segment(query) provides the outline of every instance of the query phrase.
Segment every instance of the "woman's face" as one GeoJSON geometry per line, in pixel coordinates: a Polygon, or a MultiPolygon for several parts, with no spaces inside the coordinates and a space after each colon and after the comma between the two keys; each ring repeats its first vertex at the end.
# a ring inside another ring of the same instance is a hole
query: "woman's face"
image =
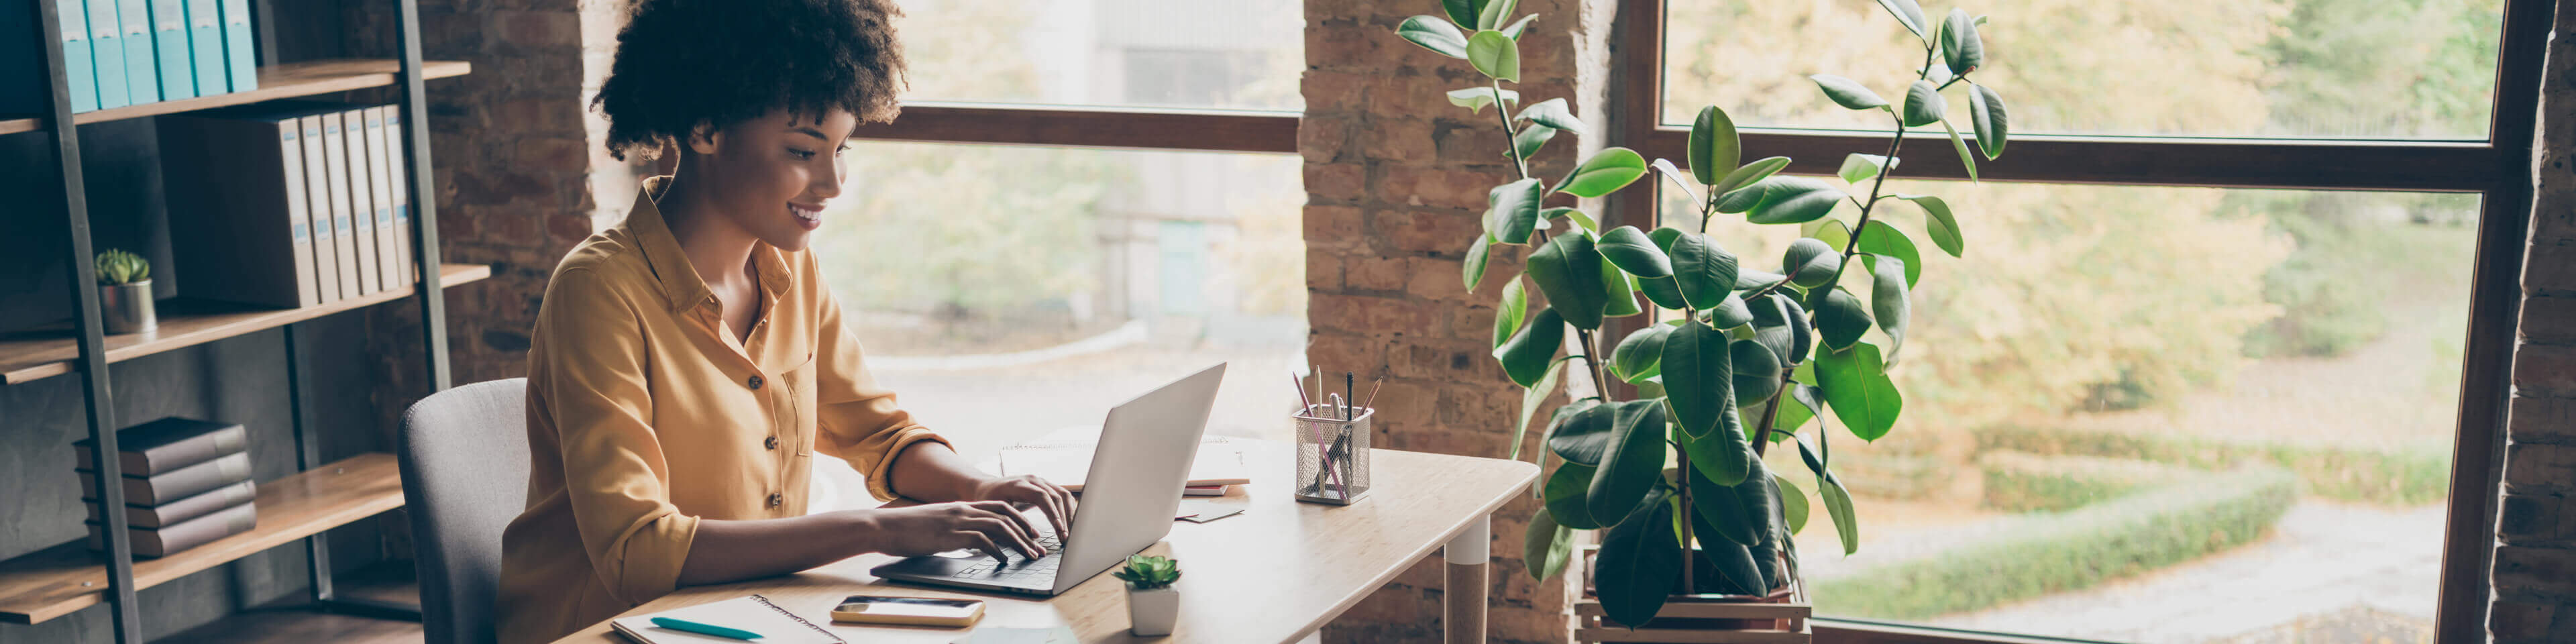
{"type": "Polygon", "coordinates": [[[720,206],[720,214],[758,239],[788,252],[806,248],[810,234],[821,226],[825,203],[839,194],[844,167],[839,157],[848,135],[858,122],[854,113],[836,108],[818,116],[783,109],[718,129],[705,137],[693,137],[689,145],[702,159],[699,177],[720,206]]]}

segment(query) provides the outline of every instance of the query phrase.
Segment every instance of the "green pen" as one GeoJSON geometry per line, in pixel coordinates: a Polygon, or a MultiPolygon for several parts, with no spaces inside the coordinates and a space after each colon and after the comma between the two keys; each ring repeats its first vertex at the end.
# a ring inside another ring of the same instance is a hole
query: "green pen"
{"type": "Polygon", "coordinates": [[[664,617],[655,617],[650,621],[657,626],[690,632],[742,640],[753,640],[764,636],[747,631],[708,624],[664,617]]]}

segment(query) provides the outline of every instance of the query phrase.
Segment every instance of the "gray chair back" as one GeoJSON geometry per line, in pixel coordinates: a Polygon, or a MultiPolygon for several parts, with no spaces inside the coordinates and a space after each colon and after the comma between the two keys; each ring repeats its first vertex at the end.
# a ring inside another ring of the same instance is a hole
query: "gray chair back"
{"type": "Polygon", "coordinates": [[[409,408],[404,416],[397,453],[416,554],[425,635],[428,644],[490,644],[496,640],[493,610],[501,564],[503,530],[523,509],[531,462],[525,432],[525,378],[514,378],[465,385],[433,394],[409,408]]]}

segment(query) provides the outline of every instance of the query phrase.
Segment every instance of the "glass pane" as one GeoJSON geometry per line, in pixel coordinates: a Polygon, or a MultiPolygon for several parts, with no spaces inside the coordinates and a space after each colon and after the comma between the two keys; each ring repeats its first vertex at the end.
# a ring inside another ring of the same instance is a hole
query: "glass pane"
{"type": "MultiPolygon", "coordinates": [[[[1894,375],[1905,396],[1901,420],[1890,435],[1866,445],[1836,422],[1830,431],[1832,467],[1856,498],[1861,549],[1845,558],[1820,500],[1798,540],[1804,574],[1820,615],[1911,622],[1977,630],[2136,642],[2431,641],[2479,202],[2471,195],[1946,183],[1891,181],[1890,190],[1944,195],[1955,206],[1967,244],[1963,259],[1940,253],[1923,231],[1921,211],[1901,201],[1873,216],[1911,237],[1925,262],[1894,375]]],[[[1751,267],[1775,271],[1798,226],[1757,226],[1720,214],[1710,232],[1751,267]]],[[[1793,449],[1773,449],[1767,463],[1816,499],[1815,480],[1793,449]]],[[[1668,220],[1690,221],[1689,203],[1667,201],[1668,220]]],[[[1848,202],[1836,216],[1849,223],[1858,213],[1848,202]]],[[[1843,281],[1867,298],[1866,278],[1843,281]]],[[[1810,420],[1799,433],[1815,441],[1819,426],[1810,420]]],[[[1881,330],[1864,339],[1888,346],[1881,330]]]]}
{"type": "MultiPolygon", "coordinates": [[[[1994,66],[1971,77],[1992,85],[2006,101],[2015,133],[2461,139],[2486,139],[2497,65],[2502,0],[2188,0],[2101,2],[2058,0],[1996,0],[1964,7],[1992,17],[1981,33],[1994,66]]],[[[1769,2],[1755,0],[1669,0],[1663,121],[1687,125],[1704,105],[1718,104],[1743,125],[1843,128],[1889,126],[1883,111],[1846,111],[1823,97],[1808,77],[1822,72],[1855,79],[1897,103],[1924,57],[1922,43],[1872,0],[1769,2]]],[[[1968,131],[1964,92],[1953,86],[1949,112],[1960,131],[1968,131]]],[[[1952,4],[1924,1],[1923,8],[1936,23],[1952,4]]]]}
{"type": "MultiPolygon", "coordinates": [[[[1001,447],[1071,426],[1098,426],[1111,406],[1219,361],[1231,363],[1208,427],[1209,434],[1285,438],[1275,378],[1301,362],[1306,335],[1300,160],[1294,155],[1099,150],[853,141],[844,192],[828,206],[813,246],[880,383],[897,392],[900,404],[974,460],[991,459],[1001,447]]],[[[819,467],[815,492],[843,503],[866,503],[849,467],[819,467]]]]}
{"type": "Polygon", "coordinates": [[[1075,105],[1294,110],[1303,108],[1297,80],[1304,67],[1301,5],[1291,0],[1251,0],[1228,2],[1156,2],[1138,0],[921,0],[902,4],[905,15],[897,23],[910,65],[910,101],[964,101],[1075,105]]]}

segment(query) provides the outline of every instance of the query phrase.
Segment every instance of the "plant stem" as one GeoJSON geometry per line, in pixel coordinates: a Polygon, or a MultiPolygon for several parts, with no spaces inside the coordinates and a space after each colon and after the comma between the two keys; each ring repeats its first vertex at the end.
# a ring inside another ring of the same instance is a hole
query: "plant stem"
{"type": "Polygon", "coordinates": [[[1781,378],[1781,385],[1765,402],[1763,414],[1751,445],[1758,460],[1765,455],[1767,446],[1771,441],[1770,435],[1774,432],[1780,404],[1789,387],[1793,384],[1790,377],[1791,369],[1784,368],[1781,378]]]}
{"type": "Polygon", "coordinates": [[[1593,376],[1596,392],[1604,402],[1610,401],[1610,383],[1606,376],[1606,370],[1603,364],[1593,356],[1598,354],[1593,331],[1577,328],[1578,341],[1585,352],[1582,356],[1593,376]]]}
{"type": "Polygon", "coordinates": [[[1526,179],[1530,177],[1527,165],[1527,160],[1522,157],[1517,147],[1517,132],[1513,126],[1509,105],[1505,102],[1499,78],[1491,83],[1498,117],[1504,129],[1507,151],[1520,177],[1526,179]]]}

